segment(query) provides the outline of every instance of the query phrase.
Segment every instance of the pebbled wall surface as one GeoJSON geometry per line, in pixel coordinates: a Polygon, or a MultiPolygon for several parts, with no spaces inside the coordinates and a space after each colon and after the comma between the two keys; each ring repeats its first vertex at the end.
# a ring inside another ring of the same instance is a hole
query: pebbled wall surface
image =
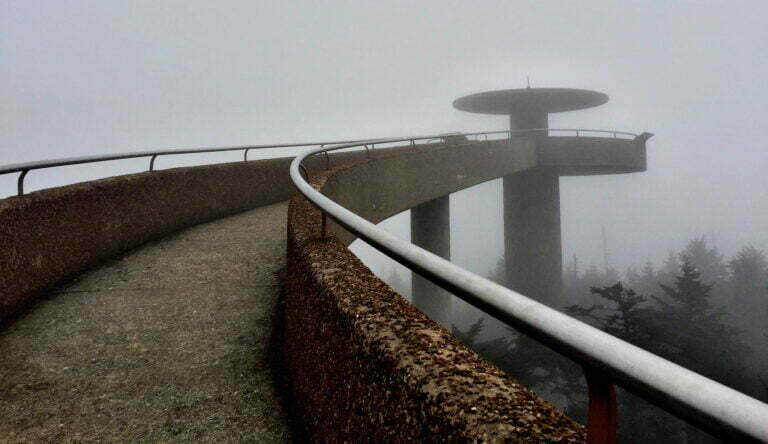
{"type": "MultiPolygon", "coordinates": [[[[345,245],[348,239],[342,241],[334,235],[324,239],[320,235],[320,213],[302,197],[295,196],[290,203],[288,218],[288,266],[285,282],[285,331],[284,352],[298,410],[310,439],[319,442],[466,442],[489,441],[530,442],[582,442],[585,438],[583,428],[464,346],[448,332],[429,319],[374,275],[345,245]]],[[[325,192],[325,184],[359,167],[350,167],[314,180],[314,185],[325,192]]],[[[366,163],[368,169],[381,160],[366,163]]]]}
{"type": "MultiPolygon", "coordinates": [[[[37,191],[18,197],[0,199],[0,325],[51,289],[106,260],[154,239],[191,226],[262,206],[288,200],[295,192],[288,173],[291,157],[170,169],[119,176],[37,191]]],[[[319,154],[304,163],[313,175],[329,166],[333,167],[368,158],[363,150],[329,155],[328,159],[319,154]]],[[[401,152],[407,148],[382,148],[369,156],[401,152]]]]}
{"type": "Polygon", "coordinates": [[[48,290],[105,260],[152,240],[180,229],[261,206],[289,199],[294,191],[287,174],[290,158],[275,159],[163,170],[120,176],[39,191],[22,196],[0,199],[0,323],[48,290]]]}

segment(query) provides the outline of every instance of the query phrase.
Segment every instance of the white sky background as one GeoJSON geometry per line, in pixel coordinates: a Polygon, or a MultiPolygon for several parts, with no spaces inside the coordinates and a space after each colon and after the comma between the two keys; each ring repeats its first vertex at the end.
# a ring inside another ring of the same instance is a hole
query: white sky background
{"type": "MultiPolygon", "coordinates": [[[[587,2],[497,1],[124,1],[6,0],[0,3],[0,164],[61,157],[161,148],[266,143],[419,134],[463,130],[505,129],[508,124],[504,117],[466,114],[450,107],[454,98],[481,90],[523,87],[528,74],[534,87],[569,87],[595,89],[611,95],[609,103],[593,110],[551,115],[549,126],[603,128],[656,133],[648,145],[648,173],[561,180],[565,257],[577,252],[584,263],[602,264],[601,225],[606,227],[612,261],[620,268],[649,259],[657,260],[695,235],[712,235],[727,254],[749,242],[768,250],[768,155],[764,123],[768,110],[768,1],[591,1],[587,2]]],[[[491,265],[500,256],[499,221],[492,206],[499,187],[488,186],[484,197],[454,200],[454,251],[459,265],[491,265]]],[[[27,187],[34,189],[91,177],[138,171],[147,166],[144,160],[31,172],[27,187]]],[[[0,196],[13,195],[16,177],[0,177],[0,196]]],[[[159,159],[160,168],[210,159],[159,159]]]]}

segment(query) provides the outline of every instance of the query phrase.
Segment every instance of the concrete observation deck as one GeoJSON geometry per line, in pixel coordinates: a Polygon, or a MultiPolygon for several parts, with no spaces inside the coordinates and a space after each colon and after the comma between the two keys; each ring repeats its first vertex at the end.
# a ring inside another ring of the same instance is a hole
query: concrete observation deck
{"type": "Polygon", "coordinates": [[[50,294],[44,302],[0,332],[0,418],[0,441],[56,442],[65,440],[102,441],[291,442],[293,429],[273,380],[271,340],[281,286],[275,274],[284,265],[286,202],[263,207],[185,230],[116,258],[50,294]]]}
{"type": "MultiPolygon", "coordinates": [[[[381,303],[393,328],[385,329],[381,323],[358,324],[365,314],[378,322],[385,319],[370,311],[377,298],[356,306],[353,298],[331,300],[336,273],[345,266],[317,262],[324,253],[351,260],[342,249],[354,239],[332,223],[331,230],[341,242],[286,240],[285,201],[294,193],[287,174],[288,158],[141,173],[50,190],[0,201],[0,239],[15,260],[0,263],[0,319],[34,298],[42,301],[13,317],[0,331],[0,417],[0,438],[36,441],[74,439],[128,440],[291,441],[293,420],[280,402],[281,385],[276,390],[268,349],[272,324],[278,315],[279,284],[273,273],[286,262],[286,251],[296,255],[294,269],[308,284],[286,283],[294,294],[293,312],[327,317],[321,326],[294,320],[287,332],[349,339],[343,346],[326,342],[290,341],[289,372],[301,405],[318,407],[300,417],[310,437],[359,436],[365,429],[384,436],[421,437],[525,436],[533,430],[579,442],[584,432],[575,423],[496,370],[391,291],[374,276],[365,276],[363,288],[353,275],[350,289],[387,297],[381,303]],[[453,358],[433,360],[435,341],[445,344],[453,358]],[[492,404],[482,390],[493,385],[498,403],[492,404]],[[530,412],[543,415],[534,427],[526,422],[530,412]],[[335,409],[341,399],[355,408],[345,412],[335,409]],[[356,317],[343,318],[339,311],[343,304],[356,317]],[[346,346],[354,343],[359,352],[345,355],[346,346]],[[319,372],[316,379],[301,378],[305,371],[319,372]],[[466,408],[473,415],[455,415],[454,408],[466,408]],[[335,353],[333,362],[321,352],[325,347],[335,353]],[[376,404],[358,396],[369,391],[376,404]],[[454,383],[476,378],[481,384],[454,383]],[[312,308],[319,301],[323,304],[321,312],[312,308]],[[53,287],[75,277],[67,286],[53,287]]],[[[366,152],[332,154],[307,165],[312,176],[329,167],[322,192],[373,222],[491,179],[555,168],[559,174],[607,174],[645,170],[645,140],[591,137],[517,137],[510,139],[378,149],[368,157],[366,152]]],[[[296,212],[295,233],[313,234],[308,213],[296,212]]],[[[350,273],[364,272],[358,265],[350,273]]]]}

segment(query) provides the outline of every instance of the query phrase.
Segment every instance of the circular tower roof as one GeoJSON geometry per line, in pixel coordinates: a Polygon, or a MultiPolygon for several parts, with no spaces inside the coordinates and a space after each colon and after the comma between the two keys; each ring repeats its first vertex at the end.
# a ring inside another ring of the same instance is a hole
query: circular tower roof
{"type": "Polygon", "coordinates": [[[521,89],[513,89],[489,91],[464,96],[457,99],[452,103],[454,107],[463,111],[487,114],[500,114],[511,115],[518,111],[529,111],[536,110],[548,113],[570,111],[598,106],[608,102],[609,96],[600,92],[580,89],[558,88],[523,88],[521,89]]]}

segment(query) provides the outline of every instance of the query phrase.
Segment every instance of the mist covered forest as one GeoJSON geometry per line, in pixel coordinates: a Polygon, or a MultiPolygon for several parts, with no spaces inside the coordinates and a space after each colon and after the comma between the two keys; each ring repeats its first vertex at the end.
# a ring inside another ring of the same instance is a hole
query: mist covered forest
{"type": "MultiPolygon", "coordinates": [[[[562,311],[615,336],[758,399],[768,402],[768,263],[765,252],[751,245],[744,246],[729,258],[703,236],[690,240],[682,251],[669,251],[663,263],[657,264],[647,261],[641,268],[631,267],[622,271],[609,266],[601,269],[594,265],[583,268],[575,255],[564,267],[564,291],[562,311]]],[[[525,385],[552,402],[582,423],[586,421],[587,389],[581,370],[577,365],[522,335],[469,305],[457,300],[452,330],[459,339],[525,385]]],[[[705,434],[620,389],[620,432],[622,442],[701,442],[709,439],[705,434]]],[[[503,257],[487,277],[506,286],[503,257]]],[[[408,290],[399,276],[391,274],[386,280],[402,294],[407,294],[408,290]]]]}

